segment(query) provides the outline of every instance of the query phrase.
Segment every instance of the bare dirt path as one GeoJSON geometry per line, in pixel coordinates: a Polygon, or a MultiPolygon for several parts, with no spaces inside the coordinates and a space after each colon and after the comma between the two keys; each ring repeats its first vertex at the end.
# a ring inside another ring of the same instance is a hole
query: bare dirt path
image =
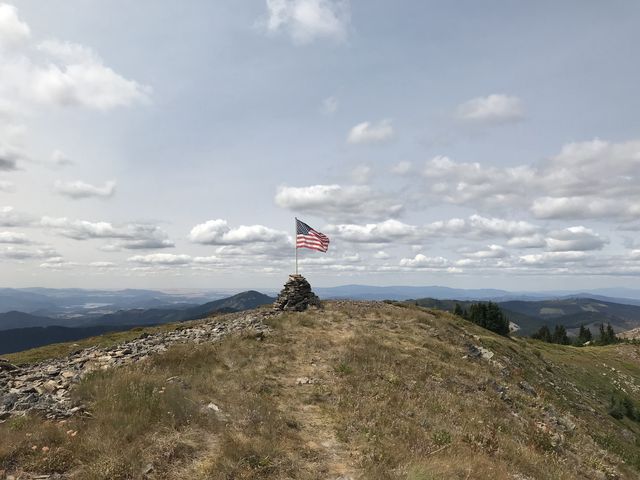
{"type": "Polygon", "coordinates": [[[336,437],[336,431],[331,412],[330,400],[336,389],[336,357],[344,347],[345,342],[353,334],[349,323],[327,321],[313,332],[315,342],[305,345],[296,345],[296,360],[288,365],[288,374],[283,383],[283,407],[290,409],[289,413],[293,415],[299,423],[301,436],[304,440],[307,447],[317,452],[322,459],[326,469],[325,479],[355,480],[361,478],[356,466],[356,453],[336,437]]]}

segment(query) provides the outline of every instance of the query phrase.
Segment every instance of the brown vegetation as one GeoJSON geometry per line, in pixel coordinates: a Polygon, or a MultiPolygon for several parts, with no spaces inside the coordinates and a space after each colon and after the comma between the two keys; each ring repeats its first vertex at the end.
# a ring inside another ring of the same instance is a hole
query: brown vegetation
{"type": "Polygon", "coordinates": [[[611,391],[625,389],[636,402],[640,399],[640,347],[632,345],[582,348],[503,338],[447,313],[384,303],[329,302],[324,311],[284,314],[270,319],[271,332],[264,337],[247,332],[210,345],[177,347],[134,366],[97,373],[81,382],[74,395],[88,405],[92,416],[53,423],[35,418],[14,418],[0,425],[0,469],[9,472],[62,473],[76,479],[287,479],[347,478],[380,479],[564,479],[637,478],[640,472],[639,424],[628,419],[616,420],[607,413],[611,391]],[[479,346],[494,354],[481,356],[479,346]]]}

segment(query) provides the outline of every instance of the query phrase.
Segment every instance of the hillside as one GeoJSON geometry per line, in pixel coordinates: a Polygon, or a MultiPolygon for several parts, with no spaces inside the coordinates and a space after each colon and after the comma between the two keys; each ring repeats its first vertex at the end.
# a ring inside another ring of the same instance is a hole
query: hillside
{"type": "MultiPolygon", "coordinates": [[[[628,396],[627,403],[640,404],[640,346],[630,345],[578,348],[500,337],[444,312],[385,303],[328,301],[324,310],[276,315],[265,309],[182,324],[170,333],[153,331],[127,343],[76,352],[70,357],[24,367],[24,378],[40,378],[51,398],[67,397],[89,413],[62,420],[12,416],[0,425],[0,472],[38,474],[60,472],[65,479],[283,479],[531,479],[636,479],[640,473],[640,423],[622,415],[619,420],[609,414],[612,395],[628,396]],[[61,380],[87,368],[94,370],[76,383],[61,380]]],[[[39,356],[36,351],[7,356],[14,363],[39,356]]],[[[0,375],[22,377],[8,370],[0,375]]]]}
{"type": "MultiPolygon", "coordinates": [[[[582,324],[591,329],[593,333],[597,332],[601,323],[610,323],[616,332],[621,332],[640,326],[640,306],[618,303],[590,298],[566,298],[562,299],[528,301],[522,300],[514,300],[497,302],[510,320],[519,326],[518,335],[527,336],[535,332],[544,325],[551,327],[561,324],[565,326],[570,333],[575,333],[582,324]]],[[[474,301],[444,300],[429,298],[422,298],[412,302],[421,306],[445,310],[453,312],[456,304],[467,310],[474,301]]]]}
{"type": "Polygon", "coordinates": [[[123,310],[113,313],[85,319],[77,319],[69,323],[75,326],[115,326],[132,325],[139,326],[163,324],[202,318],[214,313],[228,313],[252,309],[267,304],[273,303],[274,298],[255,291],[247,291],[225,298],[186,308],[174,309],[165,308],[159,309],[137,309],[123,310]]]}
{"type": "Polygon", "coordinates": [[[109,332],[113,332],[127,330],[134,328],[132,325],[122,325],[120,326],[96,326],[72,328],[57,326],[19,328],[2,331],[0,334],[0,353],[4,354],[9,353],[18,352],[39,346],[78,340],[103,334],[109,332]]]}
{"type": "Polygon", "coordinates": [[[549,300],[532,302],[518,301],[509,301],[500,303],[500,307],[506,312],[521,316],[520,321],[514,320],[521,326],[523,335],[532,333],[544,325],[553,326],[560,323],[569,329],[576,329],[583,325],[589,327],[593,332],[597,331],[600,323],[610,323],[616,331],[624,331],[640,326],[640,307],[635,305],[629,305],[588,298],[569,298],[567,299],[549,300]]]}
{"type": "Polygon", "coordinates": [[[620,338],[631,340],[640,340],[640,327],[623,332],[617,336],[620,338]]]}
{"type": "Polygon", "coordinates": [[[53,343],[76,340],[107,332],[121,331],[137,327],[159,325],[202,318],[215,313],[228,313],[251,309],[274,302],[273,298],[255,291],[249,291],[197,306],[179,309],[131,309],[98,316],[82,317],[68,320],[36,316],[20,312],[0,313],[0,354],[10,353],[53,343]]]}
{"type": "Polygon", "coordinates": [[[10,312],[0,313],[0,330],[6,330],[22,328],[42,327],[54,324],[55,320],[48,317],[42,317],[18,311],[8,311],[10,312]]]}
{"type": "Polygon", "coordinates": [[[251,290],[230,297],[206,303],[196,307],[189,308],[187,311],[190,319],[202,318],[213,312],[236,312],[256,308],[263,305],[272,304],[276,298],[251,290]]]}

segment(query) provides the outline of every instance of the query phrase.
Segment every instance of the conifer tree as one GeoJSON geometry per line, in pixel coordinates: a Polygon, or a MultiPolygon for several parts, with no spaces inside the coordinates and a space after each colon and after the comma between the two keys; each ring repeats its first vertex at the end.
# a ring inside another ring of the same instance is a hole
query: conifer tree
{"type": "Polygon", "coordinates": [[[589,342],[593,340],[592,334],[589,328],[588,328],[581,324],[580,329],[578,335],[575,340],[575,342],[574,342],[576,346],[582,346],[589,342]]]}
{"type": "Polygon", "coordinates": [[[544,325],[537,332],[532,335],[532,338],[540,340],[546,342],[551,343],[552,341],[552,336],[548,326],[544,325]]]}
{"type": "Polygon", "coordinates": [[[599,334],[598,343],[601,345],[607,345],[615,343],[618,341],[617,337],[613,328],[611,324],[607,324],[606,329],[604,324],[600,324],[599,330],[599,334]]]}
{"type": "Polygon", "coordinates": [[[585,343],[592,341],[592,335],[590,329],[587,328],[583,325],[581,325],[579,330],[578,339],[579,343],[583,345],[585,343]]]}
{"type": "Polygon", "coordinates": [[[475,303],[470,306],[468,317],[469,320],[484,328],[488,329],[494,332],[505,336],[509,334],[509,321],[504,314],[498,305],[492,302],[485,303],[475,303]]]}
{"type": "Polygon", "coordinates": [[[603,323],[601,323],[599,327],[599,334],[598,343],[602,344],[606,344],[606,335],[605,328],[603,323]]]}
{"type": "Polygon", "coordinates": [[[609,344],[615,343],[617,342],[617,338],[615,333],[611,325],[607,323],[606,332],[606,337],[609,344]]]}
{"type": "Polygon", "coordinates": [[[567,334],[566,329],[563,325],[556,325],[552,338],[552,342],[557,344],[568,345],[569,341],[567,334]]]}

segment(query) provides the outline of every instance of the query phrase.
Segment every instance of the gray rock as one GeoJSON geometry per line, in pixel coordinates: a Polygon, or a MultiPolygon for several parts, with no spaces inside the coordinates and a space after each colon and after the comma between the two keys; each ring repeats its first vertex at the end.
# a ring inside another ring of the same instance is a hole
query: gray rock
{"type": "Polygon", "coordinates": [[[528,382],[524,381],[519,381],[518,385],[522,390],[534,397],[537,397],[538,395],[536,391],[533,386],[531,386],[528,382]]]}
{"type": "Polygon", "coordinates": [[[7,410],[11,408],[19,398],[17,394],[15,393],[10,393],[0,396],[0,407],[7,410]]]}
{"type": "Polygon", "coordinates": [[[574,422],[568,417],[570,416],[561,416],[556,419],[557,423],[563,430],[571,432],[575,430],[576,426],[574,422]]]}
{"type": "Polygon", "coordinates": [[[5,359],[0,358],[0,372],[7,371],[15,371],[19,368],[15,366],[10,363],[5,359]]]}
{"type": "Polygon", "coordinates": [[[273,306],[275,310],[284,311],[305,311],[310,305],[318,308],[322,308],[319,298],[313,292],[309,283],[302,275],[295,274],[289,276],[289,279],[275,301],[273,306]]]}
{"type": "Polygon", "coordinates": [[[494,356],[494,352],[491,351],[481,346],[477,346],[468,342],[466,345],[467,353],[466,358],[482,358],[486,360],[491,360],[494,356]]]}

